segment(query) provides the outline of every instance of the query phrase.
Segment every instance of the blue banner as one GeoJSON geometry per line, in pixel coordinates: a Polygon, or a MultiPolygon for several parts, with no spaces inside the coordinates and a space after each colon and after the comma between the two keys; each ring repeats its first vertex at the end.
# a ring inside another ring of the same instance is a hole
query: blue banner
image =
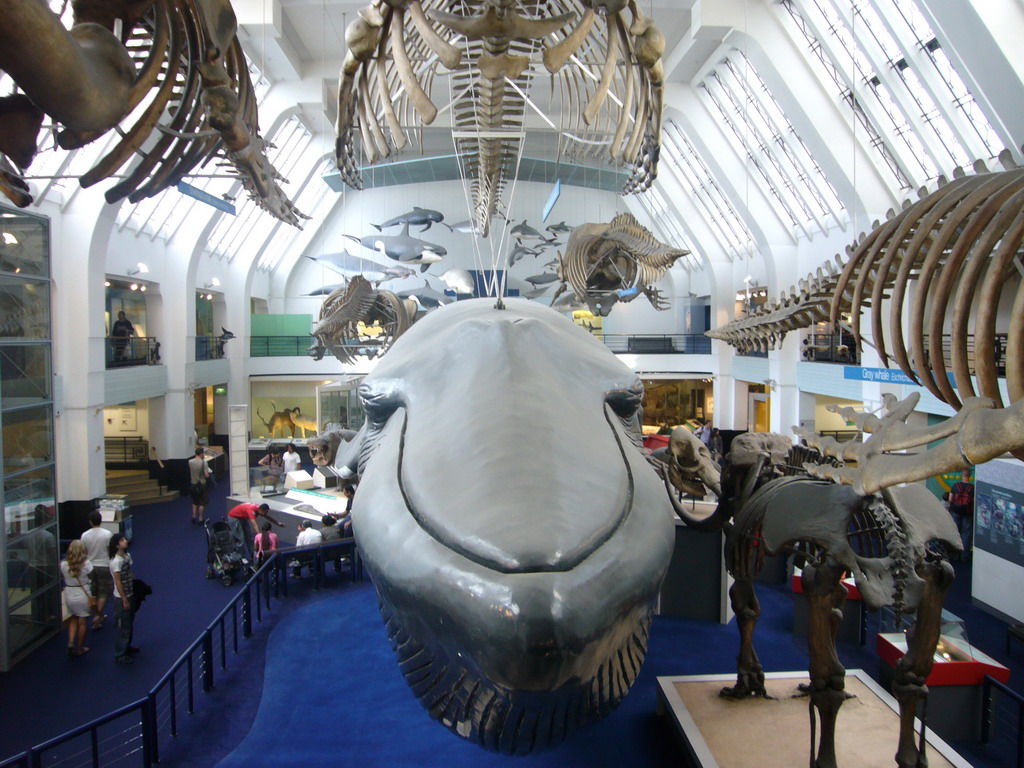
{"type": "Polygon", "coordinates": [[[236,210],[234,204],[224,199],[197,188],[180,180],[176,186],[179,192],[232,215],[236,215],[236,210]]]}
{"type": "Polygon", "coordinates": [[[559,198],[561,189],[561,183],[560,179],[556,179],[555,185],[543,209],[542,218],[542,222],[546,221],[552,209],[559,198]]]}
{"type": "Polygon", "coordinates": [[[844,366],[844,379],[891,383],[917,385],[914,381],[901,370],[884,368],[871,368],[856,366],[844,366]]]}

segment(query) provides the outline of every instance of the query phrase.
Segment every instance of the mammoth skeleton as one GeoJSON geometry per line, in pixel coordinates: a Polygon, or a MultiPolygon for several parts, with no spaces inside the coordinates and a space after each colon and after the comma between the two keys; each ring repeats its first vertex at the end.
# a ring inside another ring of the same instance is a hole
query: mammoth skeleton
{"type": "Polygon", "coordinates": [[[845,698],[844,669],[834,648],[839,614],[847,595],[841,579],[851,572],[867,606],[873,609],[892,604],[898,613],[916,613],[915,629],[906,654],[896,665],[894,689],[901,713],[896,763],[901,768],[918,768],[927,764],[922,745],[916,744],[913,723],[918,702],[928,694],[924,682],[931,669],[940,628],[943,599],[954,577],[942,546],[956,552],[961,546],[957,529],[941,503],[920,484],[887,489],[863,496],[850,487],[811,477],[805,469],[818,454],[779,435],[743,434],[734,439],[722,473],[705,445],[684,427],[672,432],[664,470],[665,479],[675,511],[690,526],[706,530],[725,529],[725,564],[734,581],[729,593],[741,638],[736,684],[721,691],[728,697],[766,696],[763,671],[753,644],[753,633],[761,610],[752,583],[766,556],[785,551],[796,552],[804,564],[802,580],[809,603],[810,702],[816,711],[821,734],[815,746],[813,722],[811,751],[813,768],[836,768],[835,733],[838,712],[845,698]],[[710,488],[719,496],[719,505],[709,518],[696,518],[671,495],[672,487],[702,496],[710,488]]]}

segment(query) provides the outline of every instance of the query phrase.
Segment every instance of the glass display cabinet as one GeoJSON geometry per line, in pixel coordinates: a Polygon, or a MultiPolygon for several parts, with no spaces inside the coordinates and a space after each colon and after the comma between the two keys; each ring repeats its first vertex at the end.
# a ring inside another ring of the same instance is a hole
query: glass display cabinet
{"type": "Polygon", "coordinates": [[[61,628],[58,537],[56,506],[52,380],[49,219],[0,206],[0,363],[0,443],[3,447],[3,481],[0,487],[0,503],[5,513],[0,539],[5,564],[0,573],[0,673],[6,670],[61,628]]]}

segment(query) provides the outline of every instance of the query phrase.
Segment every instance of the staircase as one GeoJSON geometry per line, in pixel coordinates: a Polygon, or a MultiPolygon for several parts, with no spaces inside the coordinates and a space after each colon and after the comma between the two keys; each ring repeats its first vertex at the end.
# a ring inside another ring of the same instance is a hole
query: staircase
{"type": "Polygon", "coordinates": [[[162,488],[156,479],[151,479],[147,470],[108,470],[106,472],[106,493],[111,494],[126,494],[128,498],[128,503],[130,507],[161,502],[177,498],[179,493],[162,488]]]}

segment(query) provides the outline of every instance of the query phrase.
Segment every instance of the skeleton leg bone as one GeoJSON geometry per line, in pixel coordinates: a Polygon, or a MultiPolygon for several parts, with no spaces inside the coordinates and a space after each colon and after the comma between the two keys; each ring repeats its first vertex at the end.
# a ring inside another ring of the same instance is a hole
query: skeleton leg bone
{"type": "Polygon", "coordinates": [[[845,670],[836,653],[835,639],[842,616],[842,606],[846,599],[847,589],[841,582],[843,567],[829,556],[821,565],[809,565],[804,569],[802,578],[804,590],[809,602],[809,618],[808,641],[810,660],[810,704],[817,712],[820,731],[814,768],[837,768],[835,749],[835,726],[839,709],[848,696],[845,692],[845,670]]]}
{"type": "Polygon", "coordinates": [[[928,690],[925,681],[932,668],[936,646],[940,635],[942,607],[946,593],[953,582],[954,575],[952,567],[946,560],[921,564],[917,569],[917,573],[925,582],[924,593],[918,607],[914,631],[908,640],[908,652],[897,662],[893,687],[895,697],[899,703],[900,717],[899,744],[895,759],[899,768],[926,768],[927,762],[923,732],[919,747],[915,742],[914,721],[918,702],[927,696],[928,690]]]}

